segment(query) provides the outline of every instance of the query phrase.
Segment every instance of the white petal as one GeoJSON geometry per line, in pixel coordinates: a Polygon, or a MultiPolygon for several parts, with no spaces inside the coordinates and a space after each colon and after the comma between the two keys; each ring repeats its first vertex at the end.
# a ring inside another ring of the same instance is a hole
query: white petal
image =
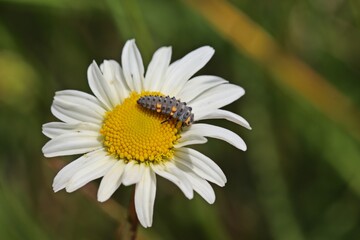
{"type": "Polygon", "coordinates": [[[207,142],[207,139],[204,137],[196,135],[191,135],[187,134],[189,135],[181,136],[181,137],[176,145],[174,145],[175,148],[179,148],[190,145],[199,144],[203,144],[207,142]]]}
{"type": "Polygon", "coordinates": [[[142,176],[145,169],[145,164],[136,162],[137,161],[129,161],[126,165],[122,178],[122,182],[125,186],[129,186],[130,185],[135,184],[140,181],[142,176]]]}
{"type": "Polygon", "coordinates": [[[112,91],[116,91],[114,93],[117,97],[118,101],[117,101],[116,105],[123,102],[123,100],[127,98],[130,94],[130,90],[128,86],[122,71],[121,67],[117,61],[113,60],[106,60],[101,64],[100,69],[102,70],[104,78],[111,82],[112,85],[113,83],[113,87],[111,87],[112,91]]]}
{"type": "Polygon", "coordinates": [[[59,136],[63,134],[73,132],[92,131],[97,134],[100,130],[100,126],[92,123],[83,122],[79,123],[73,123],[73,124],[61,122],[49,122],[51,123],[47,123],[42,126],[42,130],[43,134],[50,138],[58,137],[59,136]]]}
{"type": "Polygon", "coordinates": [[[116,61],[116,68],[118,68],[119,69],[115,71],[115,76],[117,80],[118,78],[119,87],[117,88],[121,89],[119,91],[119,95],[121,99],[121,103],[122,102],[129,96],[131,91],[128,85],[127,84],[126,80],[124,76],[123,71],[118,63],[116,61]]]}
{"type": "Polygon", "coordinates": [[[99,133],[95,133],[91,131],[83,131],[81,132],[72,132],[61,135],[52,139],[46,143],[42,149],[43,153],[44,153],[45,157],[49,157],[62,156],[68,155],[81,154],[95,150],[101,148],[102,144],[101,145],[99,133]]]}
{"type": "Polygon", "coordinates": [[[117,161],[110,156],[108,156],[104,151],[102,156],[97,156],[97,160],[93,161],[85,166],[84,166],[76,173],[75,173],[69,181],[66,187],[66,191],[68,192],[72,192],[87,184],[89,182],[93,180],[101,177],[105,175],[109,170],[117,161]]]}
{"type": "Polygon", "coordinates": [[[220,108],[229,104],[241,97],[245,93],[244,89],[236,85],[230,84],[221,84],[221,85],[214,87],[195,98],[188,103],[192,108],[195,116],[195,120],[197,120],[197,116],[198,112],[205,111],[211,111],[215,109],[220,108]]]}
{"type": "Polygon", "coordinates": [[[154,205],[156,193],[156,177],[154,173],[150,167],[146,167],[143,175],[140,181],[136,184],[135,195],[135,208],[139,221],[143,227],[147,228],[152,226],[153,212],[154,205]]]}
{"type": "Polygon", "coordinates": [[[101,181],[98,192],[97,197],[98,201],[103,202],[109,199],[114,192],[118,189],[121,184],[121,178],[124,171],[126,165],[124,161],[122,160],[117,160],[117,161],[107,173],[106,173],[101,181]]]}
{"type": "Polygon", "coordinates": [[[167,162],[163,165],[158,164],[154,165],[151,165],[151,166],[155,173],[161,176],[162,177],[167,179],[177,185],[188,199],[192,199],[193,197],[193,190],[191,184],[182,171],[176,166],[172,163],[171,162],[167,162]]]}
{"type": "Polygon", "coordinates": [[[114,88],[114,84],[110,82],[110,80],[104,78],[98,66],[95,61],[93,61],[88,68],[87,73],[89,86],[96,97],[106,106],[107,110],[109,110],[119,103],[118,97],[116,95],[116,90],[110,88],[114,88]]]}
{"type": "Polygon", "coordinates": [[[228,83],[228,81],[216,76],[210,76],[205,75],[201,76],[195,77],[186,82],[186,83],[181,91],[177,96],[181,101],[185,102],[189,102],[199,95],[208,90],[217,86],[221,84],[228,83]]]}
{"type": "Polygon", "coordinates": [[[197,115],[197,120],[214,119],[225,119],[231,121],[244,127],[251,130],[251,128],[248,122],[242,117],[236,114],[229,111],[224,110],[220,109],[217,109],[210,112],[205,113],[202,115],[201,116],[197,115]]]}
{"type": "Polygon", "coordinates": [[[189,53],[181,59],[174,64],[171,64],[168,69],[166,75],[165,82],[162,88],[162,92],[170,95],[171,96],[176,96],[180,92],[187,81],[209,61],[214,53],[214,49],[208,46],[204,46],[197,49],[189,53]]]}
{"type": "Polygon", "coordinates": [[[179,164],[179,166],[184,172],[186,176],[189,180],[191,183],[194,190],[210,204],[213,204],[215,200],[215,193],[212,187],[207,181],[200,177],[192,171],[192,170],[185,166],[180,166],[179,164]]]}
{"type": "Polygon", "coordinates": [[[149,64],[146,74],[144,84],[144,89],[150,91],[160,91],[164,81],[166,71],[169,65],[171,58],[171,54],[172,52],[171,47],[162,47],[155,52],[149,64]]]}
{"type": "Polygon", "coordinates": [[[135,43],[135,40],[130,40],[128,41],[127,41],[123,49],[122,55],[121,57],[122,61],[123,73],[128,85],[130,89],[137,92],[141,92],[142,88],[142,84],[144,80],[144,68],[141,56],[139,51],[135,43]]]}
{"type": "Polygon", "coordinates": [[[196,174],[203,178],[220,186],[224,186],[226,182],[226,176],[218,165],[209,158],[201,153],[193,149],[187,148],[176,149],[178,150],[175,153],[175,158],[174,158],[176,165],[184,165],[189,168],[193,170],[196,174]]]}
{"type": "Polygon", "coordinates": [[[102,104],[100,102],[97,98],[90,94],[81,91],[75,90],[63,90],[61,91],[57,91],[55,95],[55,98],[57,98],[66,102],[73,103],[75,102],[81,105],[88,105],[95,108],[101,113],[105,111],[102,104]]]}
{"type": "Polygon", "coordinates": [[[196,175],[192,173],[188,173],[187,177],[188,177],[191,182],[193,186],[193,189],[205,200],[210,204],[213,204],[215,201],[215,193],[211,185],[205,180],[200,178],[196,175]]]}
{"type": "Polygon", "coordinates": [[[54,191],[56,192],[64,188],[65,188],[68,183],[68,182],[73,176],[73,175],[79,171],[85,166],[98,159],[99,156],[103,156],[104,155],[103,150],[104,152],[104,149],[100,149],[86,154],[73,161],[60,170],[54,179],[53,184],[52,186],[54,191]]]}
{"type": "Polygon", "coordinates": [[[242,138],[241,138],[236,134],[231,131],[224,128],[212,125],[207,124],[203,124],[197,123],[199,124],[193,124],[187,129],[182,133],[182,137],[189,137],[189,135],[208,137],[216,138],[227,142],[239,149],[245,151],[246,151],[247,147],[245,143],[242,138]]]}
{"type": "Polygon", "coordinates": [[[100,69],[102,72],[104,81],[100,84],[95,85],[94,87],[99,89],[99,93],[106,94],[106,98],[110,101],[112,108],[121,103],[124,99],[128,97],[129,93],[129,89],[123,75],[122,70],[119,64],[114,60],[106,60],[100,65],[100,69]]]}
{"type": "Polygon", "coordinates": [[[93,96],[83,92],[72,90],[67,90],[56,92],[51,109],[52,113],[59,119],[63,121],[68,123],[91,122],[91,123],[100,124],[106,111],[101,105],[101,103],[93,96]]]}

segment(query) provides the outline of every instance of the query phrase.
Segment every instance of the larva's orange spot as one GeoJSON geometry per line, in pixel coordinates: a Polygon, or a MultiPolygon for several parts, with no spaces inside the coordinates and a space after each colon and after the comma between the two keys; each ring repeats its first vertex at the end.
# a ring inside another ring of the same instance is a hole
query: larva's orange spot
{"type": "Polygon", "coordinates": [[[176,106],[173,106],[171,109],[170,116],[173,116],[177,109],[176,106]]]}
{"type": "Polygon", "coordinates": [[[156,105],[156,110],[159,114],[161,111],[161,105],[162,104],[158,103],[156,105]]]}

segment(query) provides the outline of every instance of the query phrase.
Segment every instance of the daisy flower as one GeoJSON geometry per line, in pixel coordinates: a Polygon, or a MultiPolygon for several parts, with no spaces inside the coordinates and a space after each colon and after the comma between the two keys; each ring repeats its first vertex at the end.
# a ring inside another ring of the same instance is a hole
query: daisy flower
{"type": "Polygon", "coordinates": [[[246,144],[238,135],[224,128],[208,124],[196,122],[208,119],[226,119],[251,130],[247,121],[239,115],[220,108],[233,102],[244,94],[244,89],[219,77],[207,75],[191,77],[208,62],[214,53],[214,49],[208,46],[201,47],[191,52],[182,58],[170,64],[172,49],[168,47],[162,47],[155,52],[145,74],[141,56],[134,40],[128,40],[123,49],[121,59],[122,68],[115,60],[105,60],[99,67],[94,61],[88,68],[87,75],[90,88],[95,96],[77,90],[67,90],[56,92],[50,111],[61,121],[43,124],[43,134],[50,138],[42,150],[46,157],[84,154],[60,170],[54,179],[53,188],[55,192],[65,188],[67,192],[73,192],[94,179],[102,178],[97,195],[98,201],[103,202],[110,198],[120,185],[135,185],[134,203],[137,217],[144,228],[152,225],[154,203],[156,192],[156,175],[166,178],[177,185],[188,199],[192,199],[194,190],[211,205],[215,200],[214,190],[209,182],[223,187],[226,182],[226,177],[218,165],[205,155],[189,147],[191,145],[207,143],[207,137],[224,140],[240,150],[246,150],[246,144]],[[142,96],[172,96],[191,106],[195,122],[188,127],[178,123],[179,119],[171,118],[166,114],[142,107],[137,102],[142,96]]]}

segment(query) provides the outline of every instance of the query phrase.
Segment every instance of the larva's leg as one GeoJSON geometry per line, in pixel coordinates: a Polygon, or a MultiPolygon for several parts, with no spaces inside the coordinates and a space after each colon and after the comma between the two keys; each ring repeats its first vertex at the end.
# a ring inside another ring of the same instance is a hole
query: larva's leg
{"type": "Polygon", "coordinates": [[[162,124],[171,120],[172,119],[171,115],[169,118],[161,122],[161,124],[162,124]]]}

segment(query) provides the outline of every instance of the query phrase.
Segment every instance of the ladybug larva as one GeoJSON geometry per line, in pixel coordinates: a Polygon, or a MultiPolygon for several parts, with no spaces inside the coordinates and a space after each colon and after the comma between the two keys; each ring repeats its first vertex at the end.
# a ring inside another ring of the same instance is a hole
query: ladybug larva
{"type": "Polygon", "coordinates": [[[165,122],[172,118],[176,119],[178,121],[182,122],[182,125],[190,126],[194,121],[194,115],[192,112],[191,114],[192,108],[188,106],[187,107],[185,102],[182,102],[174,97],[170,98],[169,96],[161,96],[147,95],[143,96],[137,100],[137,103],[143,107],[159,113],[165,114],[169,116],[169,119],[164,121],[165,122]]]}

